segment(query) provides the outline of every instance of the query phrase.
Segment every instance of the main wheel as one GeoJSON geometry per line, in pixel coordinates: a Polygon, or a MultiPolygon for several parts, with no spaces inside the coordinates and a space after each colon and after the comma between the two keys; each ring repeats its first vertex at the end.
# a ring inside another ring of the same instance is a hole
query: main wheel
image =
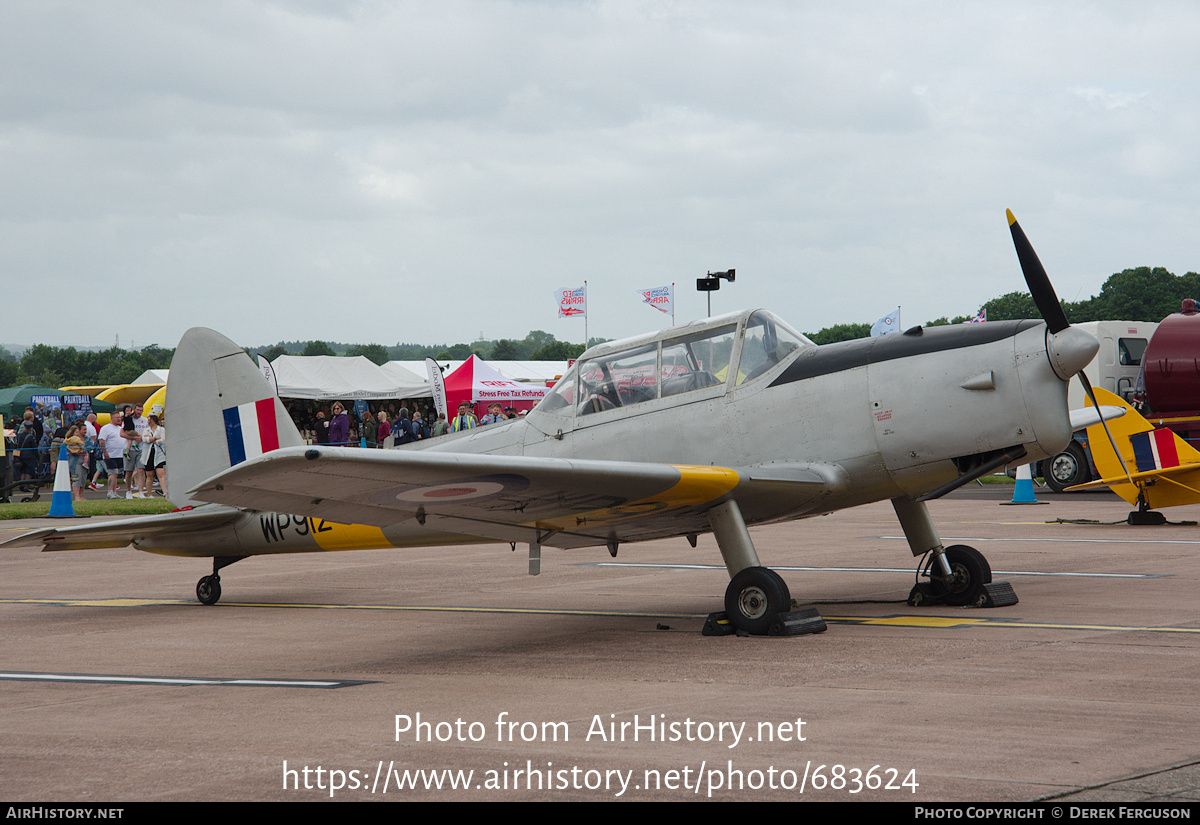
{"type": "Polygon", "coordinates": [[[198,599],[202,604],[209,605],[215,604],[219,599],[221,595],[221,588],[219,578],[215,575],[201,577],[196,587],[196,594],[198,599]]]}
{"type": "Polygon", "coordinates": [[[782,578],[771,569],[763,567],[748,567],[735,575],[728,586],[725,596],[725,607],[727,615],[735,628],[754,635],[765,635],[775,614],[789,611],[791,607],[790,591],[782,578]]]}
{"type": "Polygon", "coordinates": [[[1090,471],[1086,455],[1080,445],[1073,440],[1062,452],[1043,463],[1043,476],[1048,487],[1056,493],[1062,493],[1067,487],[1087,482],[1090,478],[1090,471]]]}
{"type": "Polygon", "coordinates": [[[962,606],[976,603],[984,591],[984,585],[990,583],[992,579],[990,567],[985,557],[978,551],[971,547],[963,545],[955,545],[945,549],[945,555],[951,570],[951,577],[947,579],[933,579],[945,591],[939,595],[945,603],[956,606],[962,606]]]}

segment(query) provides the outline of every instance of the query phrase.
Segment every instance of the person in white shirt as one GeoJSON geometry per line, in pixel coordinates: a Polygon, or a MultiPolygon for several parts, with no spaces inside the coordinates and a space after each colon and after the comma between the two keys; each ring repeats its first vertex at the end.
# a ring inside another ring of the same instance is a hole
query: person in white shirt
{"type": "Polygon", "coordinates": [[[142,441],[148,424],[147,419],[142,415],[143,407],[140,403],[133,406],[131,415],[127,405],[126,416],[123,424],[127,447],[124,464],[127,486],[127,497],[147,497],[146,490],[148,483],[145,471],[145,458],[142,448],[142,441]]]}
{"type": "Polygon", "coordinates": [[[127,442],[123,434],[122,422],[123,418],[122,413],[114,412],[109,423],[101,427],[98,438],[107,469],[108,477],[108,490],[107,498],[113,499],[122,497],[117,493],[117,487],[122,469],[127,442]]]}
{"type": "Polygon", "coordinates": [[[152,493],[145,493],[146,489],[150,486],[154,475],[158,476],[160,490],[164,497],[168,497],[166,467],[166,454],[165,449],[166,435],[165,428],[161,425],[157,415],[151,414],[148,418],[148,425],[143,437],[142,452],[146,458],[145,473],[146,480],[143,486],[144,492],[148,498],[152,493]]]}

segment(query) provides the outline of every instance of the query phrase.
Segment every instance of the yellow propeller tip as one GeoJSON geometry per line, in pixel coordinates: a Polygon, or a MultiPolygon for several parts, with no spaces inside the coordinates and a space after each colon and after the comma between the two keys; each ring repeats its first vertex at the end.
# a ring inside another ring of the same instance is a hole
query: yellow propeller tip
{"type": "Polygon", "coordinates": [[[1010,208],[1009,210],[1006,210],[1008,222],[1010,226],[1016,222],[1016,218],[1010,208]]]}

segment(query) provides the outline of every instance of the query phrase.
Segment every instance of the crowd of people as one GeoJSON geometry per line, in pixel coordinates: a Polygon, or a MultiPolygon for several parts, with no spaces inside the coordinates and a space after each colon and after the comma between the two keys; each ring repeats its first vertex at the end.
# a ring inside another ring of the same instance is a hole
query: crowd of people
{"type": "MultiPolygon", "coordinates": [[[[10,443],[14,481],[32,481],[54,475],[61,445],[66,447],[73,499],[82,500],[84,490],[107,490],[107,498],[145,498],[168,495],[166,465],[167,443],[164,419],[159,414],[143,415],[143,404],[130,404],[115,411],[107,424],[99,427],[95,412],[67,421],[57,410],[47,410],[39,418],[32,407],[26,409],[10,443]]],[[[288,413],[309,443],[376,448],[389,448],[521,417],[526,413],[497,403],[488,404],[486,415],[476,418],[471,402],[462,402],[453,418],[435,412],[429,399],[386,401],[359,400],[346,405],[336,400],[331,405],[295,400],[284,402],[288,413]]]]}
{"type": "Polygon", "coordinates": [[[495,403],[488,406],[487,414],[477,419],[470,402],[463,402],[452,420],[435,412],[429,399],[390,401],[354,401],[349,408],[339,400],[328,404],[291,400],[284,403],[289,414],[308,442],[338,446],[365,446],[369,448],[388,448],[523,416],[524,412],[495,403]]]}
{"type": "Polygon", "coordinates": [[[109,423],[98,427],[95,412],[66,423],[52,412],[39,420],[31,406],[24,412],[21,424],[15,428],[12,450],[12,468],[14,481],[31,481],[42,478],[47,468],[51,476],[55,473],[61,446],[66,446],[73,500],[82,500],[84,489],[99,490],[100,477],[107,476],[107,498],[148,498],[155,494],[168,496],[166,468],[166,431],[159,414],[143,415],[143,405],[137,404],[123,406],[111,415],[109,423]],[[119,492],[123,482],[125,493],[119,492]]]}
{"type": "Polygon", "coordinates": [[[166,473],[166,431],[158,414],[143,416],[143,406],[138,404],[125,406],[113,414],[109,423],[100,428],[97,438],[98,459],[89,489],[98,490],[100,474],[106,474],[108,482],[108,498],[122,498],[119,489],[121,480],[125,480],[126,490],[125,498],[150,498],[156,479],[159,495],[168,496],[166,473]]]}
{"type": "Polygon", "coordinates": [[[427,421],[433,410],[426,404],[423,409],[413,401],[354,401],[349,408],[339,400],[329,404],[290,400],[284,403],[289,415],[307,441],[311,443],[341,446],[365,446],[369,448],[386,448],[432,437],[433,433],[427,421]]]}

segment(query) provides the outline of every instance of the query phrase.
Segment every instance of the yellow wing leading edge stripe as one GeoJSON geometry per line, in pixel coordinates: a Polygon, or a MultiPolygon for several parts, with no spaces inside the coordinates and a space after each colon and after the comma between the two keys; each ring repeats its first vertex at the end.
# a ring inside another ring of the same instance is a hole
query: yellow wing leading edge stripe
{"type": "Polygon", "coordinates": [[[570,529],[585,523],[613,523],[653,513],[693,507],[714,501],[732,491],[740,481],[740,477],[736,471],[725,467],[686,465],[670,465],[680,473],[680,478],[673,486],[662,492],[636,501],[553,519],[545,519],[530,523],[525,526],[547,529],[570,529]]]}

